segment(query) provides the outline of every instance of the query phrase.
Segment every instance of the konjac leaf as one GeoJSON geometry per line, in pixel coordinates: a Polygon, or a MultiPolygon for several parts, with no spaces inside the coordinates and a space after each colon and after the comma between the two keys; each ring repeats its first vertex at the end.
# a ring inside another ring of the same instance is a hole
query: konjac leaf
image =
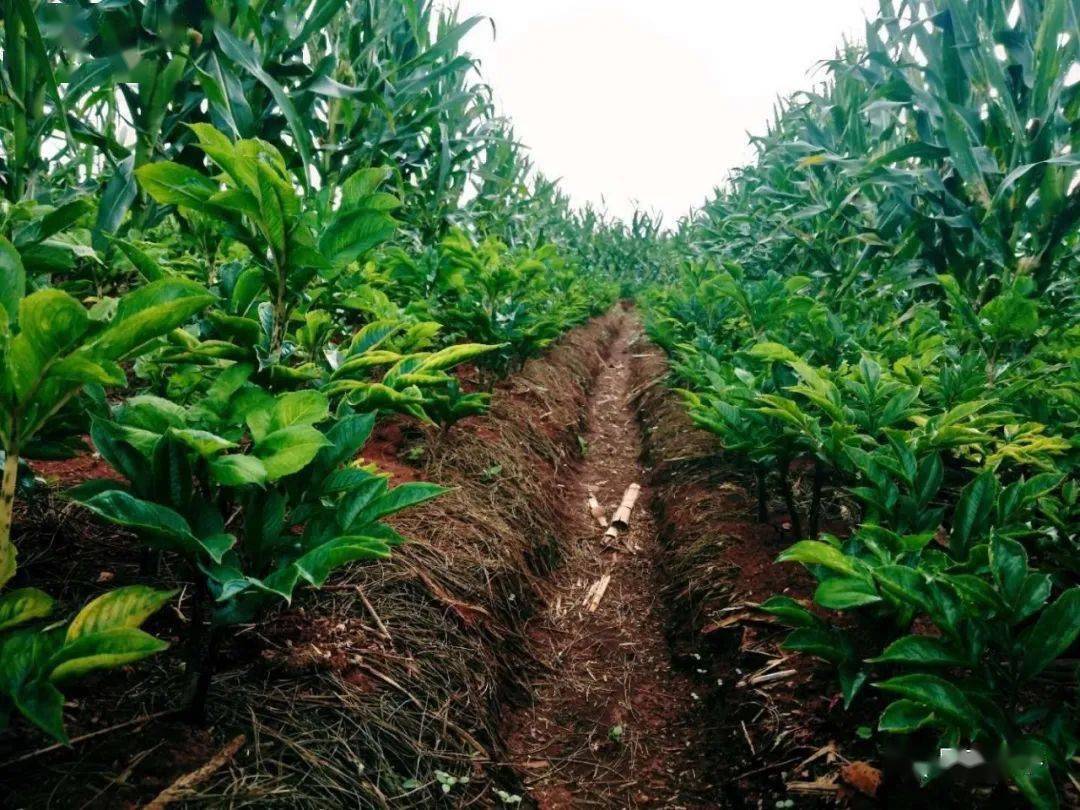
{"type": "Polygon", "coordinates": [[[890,703],[879,718],[878,729],[885,732],[905,734],[909,734],[934,721],[934,711],[926,706],[911,700],[902,699],[890,703]]]}
{"type": "Polygon", "coordinates": [[[84,676],[94,671],[119,667],[135,662],[166,649],[169,644],[141,630],[130,627],[119,627],[114,629],[82,635],[66,643],[50,660],[48,666],[50,682],[57,683],[84,676]]]}
{"type": "Polygon", "coordinates": [[[330,442],[323,433],[309,425],[293,425],[268,434],[257,443],[255,453],[266,469],[268,480],[272,482],[301,470],[311,462],[323,447],[329,446],[330,442]]]}
{"type": "Polygon", "coordinates": [[[780,554],[777,559],[778,562],[797,562],[807,565],[820,565],[844,575],[853,576],[857,574],[857,569],[850,559],[841,551],[835,547],[826,543],[818,541],[804,540],[795,544],[780,554]]]}
{"type": "Polygon", "coordinates": [[[832,577],[822,581],[817,588],[814,595],[814,601],[823,607],[833,610],[845,610],[881,602],[881,597],[872,583],[858,577],[832,577]]]}
{"type": "Polygon", "coordinates": [[[971,544],[985,535],[989,529],[998,493],[1000,488],[994,472],[984,472],[964,487],[954,513],[950,544],[954,552],[964,559],[971,544]]]}
{"type": "Polygon", "coordinates": [[[21,714],[56,740],[67,744],[68,739],[63,722],[63,696],[55,686],[47,681],[35,680],[20,687],[12,696],[13,702],[21,714]]]}
{"type": "Polygon", "coordinates": [[[978,714],[959,687],[940,677],[923,673],[896,677],[876,684],[877,688],[897,694],[932,711],[939,716],[947,718],[965,730],[978,726],[978,714]]]}
{"type": "Polygon", "coordinates": [[[943,639],[917,635],[910,635],[899,639],[890,644],[881,655],[870,660],[875,663],[894,663],[918,666],[967,666],[968,662],[965,656],[958,652],[943,639]]]}
{"type": "Polygon", "coordinates": [[[51,614],[56,602],[47,594],[40,590],[28,587],[15,590],[0,595],[0,632],[36,619],[45,618],[51,614]]]}
{"type": "Polygon", "coordinates": [[[347,536],[336,538],[304,554],[293,562],[303,579],[315,586],[321,586],[333,570],[347,563],[360,560],[385,558],[390,556],[390,547],[380,539],[363,536],[347,536]]]}
{"type": "Polygon", "coordinates": [[[66,632],[65,641],[70,642],[87,635],[123,628],[134,628],[139,626],[151,615],[156,612],[175,596],[177,591],[163,591],[140,585],[135,585],[117,589],[106,593],[89,602],[73,619],[66,632]]]}
{"type": "Polygon", "coordinates": [[[1035,624],[1021,638],[1020,648],[1023,652],[1021,674],[1026,678],[1032,678],[1044,670],[1050,663],[1063,654],[1073,645],[1080,634],[1080,586],[1074,586],[1063,593],[1058,599],[1043,610],[1035,624]]]}
{"type": "Polygon", "coordinates": [[[268,480],[268,472],[263,462],[254,456],[246,455],[225,455],[209,460],[209,470],[212,478],[221,485],[226,486],[264,485],[268,480]]]}
{"type": "Polygon", "coordinates": [[[787,625],[795,627],[817,627],[822,625],[822,621],[803,605],[788,596],[772,596],[759,606],[759,609],[777,617],[787,625]]]}
{"type": "Polygon", "coordinates": [[[272,411],[268,431],[272,432],[295,425],[314,425],[329,419],[329,403],[325,395],[313,390],[286,393],[278,397],[272,411]]]}
{"type": "Polygon", "coordinates": [[[420,482],[409,482],[396,487],[374,501],[363,510],[354,520],[351,525],[358,527],[375,521],[437,497],[448,491],[448,488],[435,484],[420,482]]]}

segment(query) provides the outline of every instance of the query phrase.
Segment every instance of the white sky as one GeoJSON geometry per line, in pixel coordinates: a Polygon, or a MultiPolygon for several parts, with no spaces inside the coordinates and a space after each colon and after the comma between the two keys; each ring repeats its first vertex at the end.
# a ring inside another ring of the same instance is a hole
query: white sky
{"type": "Polygon", "coordinates": [[[478,14],[493,18],[498,36],[486,22],[469,34],[465,47],[481,58],[485,80],[492,85],[501,110],[513,120],[519,138],[530,147],[537,167],[550,177],[558,177],[576,203],[604,201],[612,213],[626,217],[634,204],[663,213],[668,224],[702,202],[732,169],[751,160],[747,132],[763,133],[777,97],[811,86],[816,63],[832,56],[844,35],[863,39],[865,17],[876,14],[878,0],[460,0],[462,19],[478,14]]]}

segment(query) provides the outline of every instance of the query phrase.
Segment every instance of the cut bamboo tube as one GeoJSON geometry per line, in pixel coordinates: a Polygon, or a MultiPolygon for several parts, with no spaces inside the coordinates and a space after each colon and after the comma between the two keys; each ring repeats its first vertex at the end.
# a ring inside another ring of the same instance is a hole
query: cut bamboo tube
{"type": "Polygon", "coordinates": [[[608,522],[601,506],[595,496],[590,494],[588,501],[588,505],[591,513],[602,528],[607,528],[608,522]]]}
{"type": "Polygon", "coordinates": [[[619,507],[616,511],[611,521],[611,525],[620,530],[626,530],[629,525],[630,516],[633,509],[640,494],[641,486],[635,483],[630,485],[625,492],[621,503],[619,507]]]}

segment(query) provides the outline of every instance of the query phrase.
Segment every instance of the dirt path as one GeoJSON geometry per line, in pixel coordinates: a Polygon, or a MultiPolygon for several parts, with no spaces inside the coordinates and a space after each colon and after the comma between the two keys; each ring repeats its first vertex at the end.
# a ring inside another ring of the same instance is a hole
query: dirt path
{"type": "Polygon", "coordinates": [[[534,703],[508,717],[509,756],[539,808],[619,807],[685,808],[710,806],[710,771],[703,761],[703,729],[693,718],[701,709],[688,676],[672,671],[655,576],[657,543],[646,487],[635,509],[630,531],[619,538],[620,549],[605,548],[602,530],[586,510],[587,494],[594,493],[610,517],[628,484],[647,480],[639,463],[641,436],[629,404],[630,360],[641,328],[633,315],[625,315],[608,360],[593,390],[585,459],[567,482],[566,493],[582,518],[569,531],[576,538],[555,578],[545,609],[530,623],[529,634],[534,652],[547,668],[533,685],[534,703]],[[591,587],[606,574],[611,579],[597,609],[591,612],[584,606],[591,587]]]}

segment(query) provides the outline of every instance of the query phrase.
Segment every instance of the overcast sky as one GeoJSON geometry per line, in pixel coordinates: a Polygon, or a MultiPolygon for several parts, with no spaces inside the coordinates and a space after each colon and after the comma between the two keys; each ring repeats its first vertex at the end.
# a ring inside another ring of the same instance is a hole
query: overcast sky
{"type": "Polygon", "coordinates": [[[808,87],[814,80],[816,63],[831,56],[845,34],[862,40],[865,18],[878,8],[877,0],[460,0],[462,16],[483,15],[494,19],[496,33],[487,23],[471,32],[466,47],[482,59],[485,79],[493,86],[500,109],[513,119],[518,135],[531,149],[537,166],[548,175],[558,177],[576,202],[605,200],[609,211],[625,217],[634,203],[662,212],[669,224],[691,207],[699,205],[731,169],[751,159],[746,133],[763,131],[777,97],[808,87]]]}

